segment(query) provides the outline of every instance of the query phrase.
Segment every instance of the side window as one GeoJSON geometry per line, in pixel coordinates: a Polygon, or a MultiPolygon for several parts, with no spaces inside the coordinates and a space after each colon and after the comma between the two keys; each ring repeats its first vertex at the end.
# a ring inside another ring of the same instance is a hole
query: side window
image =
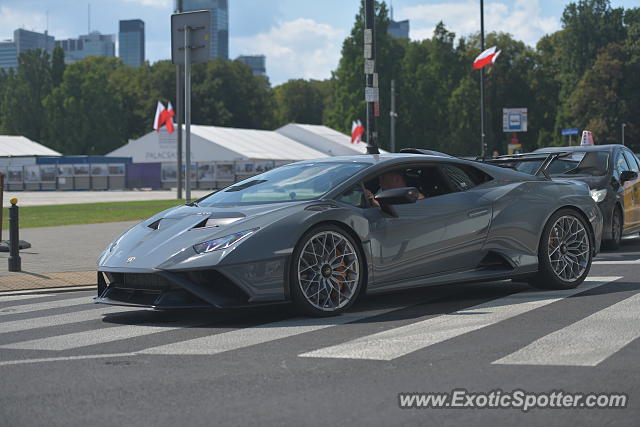
{"type": "Polygon", "coordinates": [[[456,192],[466,191],[475,187],[485,181],[481,181],[476,177],[472,177],[471,170],[466,170],[461,167],[454,165],[443,165],[442,169],[444,173],[450,181],[456,192]]]}
{"type": "Polygon", "coordinates": [[[638,165],[637,158],[630,152],[626,150],[623,150],[624,154],[629,165],[632,171],[639,172],[640,172],[640,169],[638,165]]]}
{"type": "Polygon", "coordinates": [[[353,186],[336,198],[336,201],[351,205],[356,207],[363,208],[366,206],[363,187],[359,184],[353,186]]]}
{"type": "Polygon", "coordinates": [[[366,191],[374,195],[384,190],[403,187],[414,187],[418,189],[420,193],[420,199],[435,197],[453,192],[445,177],[437,166],[422,166],[406,167],[387,171],[368,180],[364,184],[366,191]]]}
{"type": "Polygon", "coordinates": [[[628,165],[622,153],[618,152],[615,159],[614,168],[614,176],[618,181],[620,178],[620,176],[623,171],[630,170],[628,165]]]}

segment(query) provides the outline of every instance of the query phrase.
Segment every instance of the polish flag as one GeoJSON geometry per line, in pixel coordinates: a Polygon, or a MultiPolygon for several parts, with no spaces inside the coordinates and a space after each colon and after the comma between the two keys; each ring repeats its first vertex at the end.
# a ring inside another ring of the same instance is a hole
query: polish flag
{"type": "Polygon", "coordinates": [[[153,129],[159,132],[159,131],[162,126],[164,122],[164,119],[163,114],[166,110],[164,105],[159,101],[158,100],[157,108],[154,120],[153,129]]]}
{"type": "Polygon", "coordinates": [[[171,103],[169,101],[168,108],[168,109],[164,111],[165,118],[164,123],[166,126],[169,133],[173,135],[174,131],[173,117],[175,117],[175,112],[171,103]]]}
{"type": "Polygon", "coordinates": [[[158,133],[162,127],[162,126],[166,126],[169,133],[173,134],[174,130],[173,117],[175,116],[175,112],[171,103],[170,102],[168,110],[159,100],[158,103],[154,121],[154,131],[155,129],[158,133]]]}
{"type": "Polygon", "coordinates": [[[501,51],[497,51],[497,47],[494,46],[486,50],[479,55],[475,60],[473,64],[474,69],[481,69],[488,65],[493,66],[501,53],[501,51]]]}
{"type": "Polygon", "coordinates": [[[351,142],[354,143],[361,143],[362,141],[362,136],[364,133],[365,129],[361,122],[359,120],[353,122],[352,125],[351,142]]]}

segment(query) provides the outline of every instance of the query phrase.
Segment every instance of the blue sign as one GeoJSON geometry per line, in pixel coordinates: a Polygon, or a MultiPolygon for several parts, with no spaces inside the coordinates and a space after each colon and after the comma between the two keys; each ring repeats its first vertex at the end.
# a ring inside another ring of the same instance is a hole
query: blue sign
{"type": "Polygon", "coordinates": [[[580,132],[581,131],[577,128],[573,128],[571,129],[562,129],[561,132],[562,136],[567,136],[578,135],[580,132]]]}

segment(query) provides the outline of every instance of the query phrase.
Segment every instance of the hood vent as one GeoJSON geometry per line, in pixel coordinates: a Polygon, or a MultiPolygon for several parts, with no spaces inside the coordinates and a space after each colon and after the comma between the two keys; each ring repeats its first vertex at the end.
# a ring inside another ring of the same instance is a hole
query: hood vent
{"type": "Polygon", "coordinates": [[[246,214],[230,212],[228,213],[215,213],[211,215],[206,219],[198,224],[192,229],[211,228],[225,226],[246,218],[246,214]]]}

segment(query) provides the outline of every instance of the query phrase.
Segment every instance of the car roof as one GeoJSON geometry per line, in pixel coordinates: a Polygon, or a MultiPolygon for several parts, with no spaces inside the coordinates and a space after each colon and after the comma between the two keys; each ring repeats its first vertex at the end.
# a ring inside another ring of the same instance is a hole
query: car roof
{"type": "Polygon", "coordinates": [[[548,147],[542,148],[535,150],[536,153],[555,152],[581,152],[604,151],[612,151],[616,149],[625,148],[625,146],[618,144],[610,144],[608,145],[580,146],[564,147],[548,147]]]}
{"type": "Polygon", "coordinates": [[[363,163],[376,164],[402,162],[402,161],[413,160],[443,162],[454,160],[462,160],[457,158],[446,155],[439,155],[396,153],[385,153],[372,155],[368,154],[349,156],[339,156],[310,160],[301,161],[296,163],[302,164],[315,163],[334,163],[338,162],[351,163],[363,163]]]}

